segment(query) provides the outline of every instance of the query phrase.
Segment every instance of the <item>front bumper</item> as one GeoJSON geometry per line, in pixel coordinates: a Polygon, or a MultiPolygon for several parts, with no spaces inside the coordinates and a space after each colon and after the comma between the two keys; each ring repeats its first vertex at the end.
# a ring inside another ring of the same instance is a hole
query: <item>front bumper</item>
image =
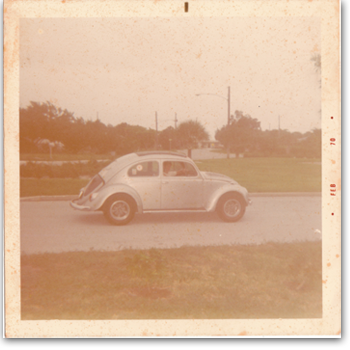
{"type": "Polygon", "coordinates": [[[70,202],[70,206],[74,208],[75,209],[83,211],[89,211],[94,210],[91,207],[77,204],[76,201],[78,200],[74,200],[70,202]]]}

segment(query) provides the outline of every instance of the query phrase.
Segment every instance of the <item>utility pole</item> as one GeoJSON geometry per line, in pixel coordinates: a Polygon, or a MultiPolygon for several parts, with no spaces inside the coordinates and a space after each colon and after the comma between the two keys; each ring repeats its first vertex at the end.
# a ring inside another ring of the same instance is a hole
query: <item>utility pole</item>
{"type": "Polygon", "coordinates": [[[228,118],[227,125],[231,124],[230,123],[230,85],[228,88],[228,100],[227,98],[228,102],[228,118]]]}
{"type": "Polygon", "coordinates": [[[177,127],[177,121],[178,121],[177,117],[177,113],[175,113],[175,117],[174,121],[175,125],[175,130],[177,127]]]}
{"type": "MultiPolygon", "coordinates": [[[[208,93],[203,93],[196,94],[196,96],[205,95],[212,95],[220,97],[226,100],[227,102],[228,109],[227,114],[227,126],[231,125],[230,124],[230,118],[231,120],[230,111],[230,86],[228,86],[228,93],[227,98],[224,96],[216,94],[208,93]]],[[[228,145],[226,149],[227,151],[227,158],[229,158],[229,147],[228,145]]]]}
{"type": "Polygon", "coordinates": [[[156,142],[155,147],[156,145],[156,150],[158,150],[158,123],[157,112],[155,112],[155,116],[156,130],[156,142]]]}
{"type": "Polygon", "coordinates": [[[280,114],[278,117],[278,137],[280,137],[280,114]]]}
{"type": "MultiPolygon", "coordinates": [[[[228,88],[228,99],[227,97],[228,105],[228,114],[227,127],[229,126],[230,122],[230,85],[228,88]]],[[[227,154],[227,159],[231,158],[230,157],[229,150],[229,145],[227,145],[227,150],[226,148],[227,154]]]]}

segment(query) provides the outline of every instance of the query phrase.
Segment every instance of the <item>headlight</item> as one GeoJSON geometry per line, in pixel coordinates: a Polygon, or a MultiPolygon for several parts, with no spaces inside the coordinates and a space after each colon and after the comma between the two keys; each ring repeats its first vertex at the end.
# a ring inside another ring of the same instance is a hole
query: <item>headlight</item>
{"type": "Polygon", "coordinates": [[[94,192],[96,193],[92,193],[89,197],[90,202],[91,201],[95,199],[98,195],[98,192],[94,192]]]}

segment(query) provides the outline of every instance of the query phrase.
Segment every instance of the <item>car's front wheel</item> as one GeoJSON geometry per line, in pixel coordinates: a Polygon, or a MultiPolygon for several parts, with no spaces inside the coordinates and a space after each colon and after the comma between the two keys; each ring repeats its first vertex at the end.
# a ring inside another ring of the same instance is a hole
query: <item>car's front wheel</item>
{"type": "Polygon", "coordinates": [[[222,220],[229,222],[235,222],[239,220],[243,217],[246,208],[246,204],[243,198],[240,194],[236,193],[228,193],[230,194],[223,195],[220,199],[217,206],[217,213],[222,220]]]}
{"type": "Polygon", "coordinates": [[[110,196],[105,204],[104,209],[104,214],[107,220],[111,223],[115,225],[124,225],[128,223],[133,219],[135,212],[134,204],[132,200],[129,196],[122,194],[110,196]]]}

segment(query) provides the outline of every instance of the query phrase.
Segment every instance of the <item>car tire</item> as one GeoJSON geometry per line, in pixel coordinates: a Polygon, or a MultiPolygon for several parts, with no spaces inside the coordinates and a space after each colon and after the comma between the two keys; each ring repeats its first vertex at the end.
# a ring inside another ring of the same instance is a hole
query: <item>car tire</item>
{"type": "Polygon", "coordinates": [[[224,221],[229,222],[236,222],[242,218],[245,212],[246,204],[243,198],[240,194],[236,193],[230,193],[222,196],[219,201],[217,207],[217,213],[220,218],[224,221]]]}
{"type": "Polygon", "coordinates": [[[107,220],[114,225],[125,225],[130,222],[133,218],[135,213],[135,205],[132,199],[128,195],[122,194],[118,194],[112,196],[108,198],[104,206],[104,214],[107,220]]]}

